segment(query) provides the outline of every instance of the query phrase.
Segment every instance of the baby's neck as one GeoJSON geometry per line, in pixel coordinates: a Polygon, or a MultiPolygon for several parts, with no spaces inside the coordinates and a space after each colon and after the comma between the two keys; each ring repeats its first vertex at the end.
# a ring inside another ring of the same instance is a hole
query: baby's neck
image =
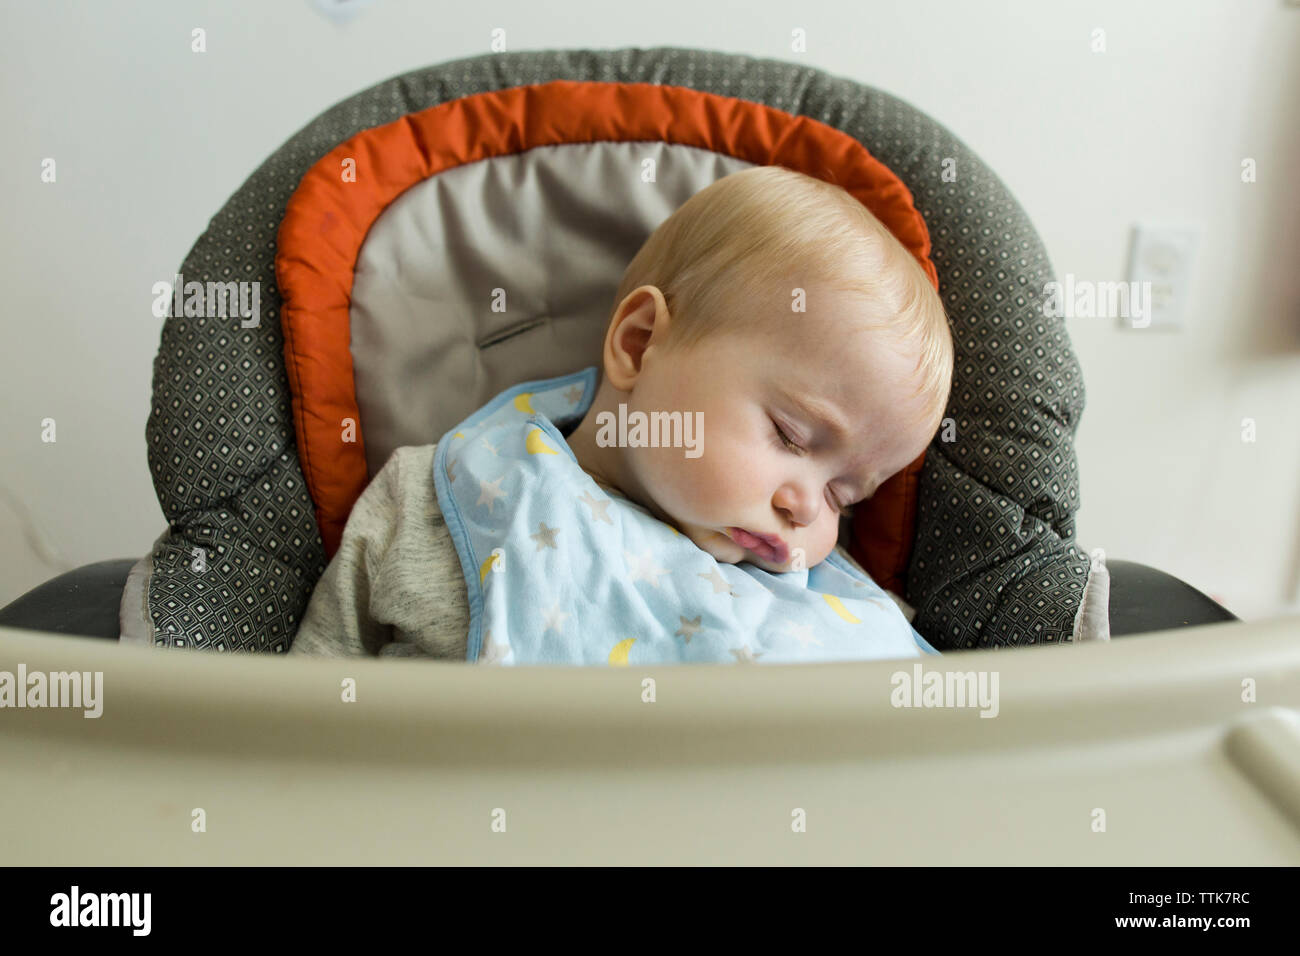
{"type": "Polygon", "coordinates": [[[642,507],[653,514],[658,514],[652,502],[623,473],[621,467],[620,448],[600,446],[596,440],[596,419],[600,411],[600,394],[589,409],[585,417],[565,438],[573,451],[579,465],[600,487],[610,493],[642,507]]]}

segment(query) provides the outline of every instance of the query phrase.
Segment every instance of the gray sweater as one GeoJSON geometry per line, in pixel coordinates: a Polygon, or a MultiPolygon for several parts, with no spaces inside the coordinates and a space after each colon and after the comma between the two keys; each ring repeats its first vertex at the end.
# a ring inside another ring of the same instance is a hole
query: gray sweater
{"type": "Polygon", "coordinates": [[[289,653],[331,657],[359,655],[436,658],[465,661],[469,619],[468,599],[460,561],[437,502],[431,470],[436,445],[398,447],[355,503],[337,551],[314,590],[289,653]]]}
{"type": "MultiPolygon", "coordinates": [[[[353,506],[338,549],[315,588],[289,653],[322,656],[384,656],[433,658],[465,662],[469,627],[468,598],[460,560],[442,515],[433,482],[432,465],[436,445],[398,447],[353,506]]],[[[889,593],[910,621],[915,612],[897,596],[889,593]]],[[[841,545],[835,550],[845,560],[857,565],[841,545]]],[[[622,494],[600,483],[610,494],[622,494]]]]}

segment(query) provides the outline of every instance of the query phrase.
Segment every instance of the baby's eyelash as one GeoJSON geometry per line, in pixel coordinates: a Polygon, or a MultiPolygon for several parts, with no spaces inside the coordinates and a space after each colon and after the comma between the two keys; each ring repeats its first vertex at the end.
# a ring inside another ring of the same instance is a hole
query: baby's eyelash
{"type": "MultiPolygon", "coordinates": [[[[789,439],[775,419],[770,419],[774,427],[777,434],[788,449],[797,454],[801,454],[804,450],[802,448],[789,439]]],[[[836,505],[838,513],[842,517],[852,517],[854,505],[836,505]]]]}
{"type": "Polygon", "coordinates": [[[792,451],[800,454],[804,450],[788,438],[775,419],[771,419],[777,434],[785,445],[792,451]]]}
{"type": "MultiPolygon", "coordinates": [[[[802,448],[789,439],[775,419],[770,419],[774,427],[777,434],[788,449],[799,454],[803,452],[802,448]]],[[[854,513],[854,504],[836,506],[840,516],[845,517],[852,517],[854,513]]]]}

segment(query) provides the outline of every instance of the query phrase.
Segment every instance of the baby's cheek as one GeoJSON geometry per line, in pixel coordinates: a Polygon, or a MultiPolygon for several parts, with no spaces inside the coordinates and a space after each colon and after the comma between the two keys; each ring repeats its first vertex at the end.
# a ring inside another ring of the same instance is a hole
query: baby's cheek
{"type": "Polygon", "coordinates": [[[707,512],[713,492],[713,477],[704,456],[693,459],[686,458],[681,449],[665,448],[645,448],[637,450],[639,476],[660,505],[681,520],[689,521],[702,519],[701,512],[707,512]]]}
{"type": "Polygon", "coordinates": [[[822,560],[833,551],[839,537],[839,519],[837,515],[832,519],[827,518],[827,527],[820,533],[818,547],[822,560]]]}
{"type": "Polygon", "coordinates": [[[737,505],[751,504],[759,483],[758,470],[752,462],[747,466],[743,460],[739,460],[724,443],[715,442],[713,447],[697,458],[684,460],[682,464],[683,484],[690,489],[699,505],[714,510],[721,508],[734,511],[737,505]]]}

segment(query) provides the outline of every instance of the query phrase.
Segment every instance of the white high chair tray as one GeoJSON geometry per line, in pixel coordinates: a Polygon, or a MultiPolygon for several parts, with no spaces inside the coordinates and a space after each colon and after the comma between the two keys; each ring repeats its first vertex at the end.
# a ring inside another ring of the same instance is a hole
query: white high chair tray
{"type": "Polygon", "coordinates": [[[11,864],[79,865],[398,864],[1300,864],[1300,617],[1199,627],[1093,644],[953,653],[919,662],[923,669],[998,673],[998,716],[981,718],[979,708],[894,707],[892,674],[914,674],[912,660],[826,665],[625,668],[496,668],[426,661],[300,659],[132,648],[86,639],[0,628],[0,671],[102,671],[102,717],[86,718],[81,709],[0,708],[0,858],[11,864]],[[344,679],[355,678],[356,702],[342,702],[344,679]],[[645,679],[653,677],[655,702],[643,702],[645,679]],[[1253,681],[1256,703],[1242,701],[1253,681]]]}

